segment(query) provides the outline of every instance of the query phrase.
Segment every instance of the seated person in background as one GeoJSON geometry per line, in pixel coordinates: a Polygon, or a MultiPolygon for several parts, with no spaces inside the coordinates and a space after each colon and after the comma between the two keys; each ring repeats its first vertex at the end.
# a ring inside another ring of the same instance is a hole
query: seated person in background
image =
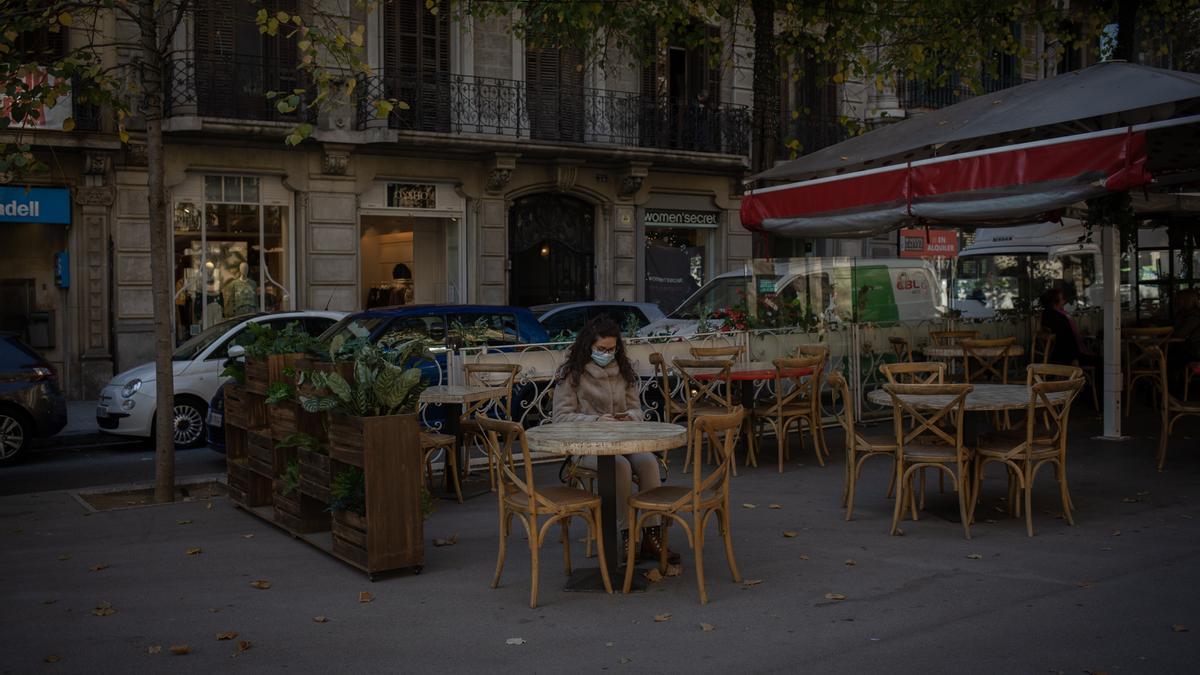
{"type": "Polygon", "coordinates": [[[1180,362],[1189,363],[1200,360],[1200,296],[1195,289],[1186,289],[1177,293],[1175,297],[1175,317],[1172,337],[1182,341],[1176,345],[1172,345],[1170,354],[1172,362],[1178,349],[1180,362]]]}
{"type": "Polygon", "coordinates": [[[1054,345],[1049,359],[1052,363],[1064,365],[1098,366],[1098,358],[1087,349],[1079,332],[1076,323],[1064,310],[1066,302],[1065,293],[1059,288],[1051,288],[1042,294],[1040,301],[1043,308],[1041,319],[1042,328],[1053,333],[1055,337],[1054,345]]]}

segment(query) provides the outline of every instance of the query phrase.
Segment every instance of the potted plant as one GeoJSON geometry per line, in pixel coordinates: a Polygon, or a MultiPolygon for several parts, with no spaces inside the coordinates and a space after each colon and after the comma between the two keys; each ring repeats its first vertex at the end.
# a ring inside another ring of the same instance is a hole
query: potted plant
{"type": "Polygon", "coordinates": [[[365,479],[363,471],[355,467],[350,467],[333,477],[330,487],[330,509],[333,516],[331,528],[332,532],[334,554],[365,568],[368,563],[368,531],[366,517],[365,479]]]}
{"type": "Polygon", "coordinates": [[[327,527],[327,520],[323,515],[323,508],[318,504],[306,499],[299,489],[301,477],[299,461],[295,458],[287,461],[280,477],[274,481],[274,497],[273,501],[275,521],[293,532],[304,533],[319,531],[327,527]]]}
{"type": "Polygon", "coordinates": [[[299,488],[301,493],[312,497],[324,503],[330,503],[330,461],[327,448],[314,436],[298,431],[281,440],[277,445],[282,448],[294,448],[299,464],[299,488]]]}

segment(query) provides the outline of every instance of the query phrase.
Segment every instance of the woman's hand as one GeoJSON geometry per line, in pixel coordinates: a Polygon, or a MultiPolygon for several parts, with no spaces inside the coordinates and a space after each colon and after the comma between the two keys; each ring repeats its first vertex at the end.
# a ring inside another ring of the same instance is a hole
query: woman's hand
{"type": "Polygon", "coordinates": [[[604,414],[599,417],[597,421],[616,421],[617,418],[610,414],[604,414]]]}

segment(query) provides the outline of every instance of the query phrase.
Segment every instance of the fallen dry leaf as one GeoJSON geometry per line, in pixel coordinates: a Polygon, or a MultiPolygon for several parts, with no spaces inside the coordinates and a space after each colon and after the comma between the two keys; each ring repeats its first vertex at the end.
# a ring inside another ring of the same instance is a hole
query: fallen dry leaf
{"type": "Polygon", "coordinates": [[[1141,500],[1131,497],[1125,497],[1120,500],[1124,503],[1136,503],[1141,500]]]}
{"type": "Polygon", "coordinates": [[[57,560],[61,561],[65,561],[70,559],[72,555],[68,554],[64,553],[65,554],[60,554],[57,556],[57,560]]]}
{"type": "Polygon", "coordinates": [[[206,510],[210,510],[213,508],[213,504],[210,500],[206,505],[206,510]]]}
{"type": "Polygon", "coordinates": [[[1115,536],[1113,537],[1121,536],[1121,530],[1117,529],[1119,530],[1113,530],[1110,536],[1115,536]]]}
{"type": "Polygon", "coordinates": [[[784,530],[783,533],[783,537],[788,538],[793,538],[799,535],[795,530],[784,530]]]}
{"type": "Polygon", "coordinates": [[[518,646],[526,644],[528,642],[524,639],[519,637],[509,638],[505,641],[505,645],[514,646],[518,646]]]}
{"type": "Polygon", "coordinates": [[[156,655],[161,653],[162,649],[162,645],[152,645],[147,648],[147,653],[152,655],[156,655]]]}
{"type": "Polygon", "coordinates": [[[255,535],[251,533],[249,534],[244,534],[240,536],[245,539],[250,539],[254,537],[255,535]]]}
{"type": "Polygon", "coordinates": [[[433,539],[433,546],[438,547],[451,546],[457,544],[457,534],[455,534],[450,537],[445,539],[437,538],[433,539]]]}
{"type": "Polygon", "coordinates": [[[62,659],[56,655],[49,655],[43,658],[46,663],[57,663],[62,659]]]}
{"type": "Polygon", "coordinates": [[[180,645],[172,645],[169,649],[172,654],[177,655],[186,655],[191,653],[191,650],[189,646],[185,644],[180,645]]]}
{"type": "Polygon", "coordinates": [[[104,570],[110,566],[107,564],[96,564],[89,567],[89,571],[96,572],[104,570]]]}
{"type": "Polygon", "coordinates": [[[833,601],[842,601],[848,598],[843,594],[830,592],[825,594],[825,599],[833,601]]]}
{"type": "Polygon", "coordinates": [[[682,564],[668,564],[667,570],[664,576],[671,577],[676,577],[682,574],[682,564]]]}
{"type": "Polygon", "coordinates": [[[619,659],[619,663],[622,664],[627,664],[632,662],[632,659],[628,657],[620,657],[619,659]]]}
{"type": "Polygon", "coordinates": [[[202,553],[202,549],[199,547],[191,547],[186,550],[186,554],[190,556],[198,555],[202,553]]]}
{"type": "Polygon", "coordinates": [[[358,603],[367,603],[372,602],[374,598],[371,592],[363,591],[358,594],[358,603]]]}
{"type": "Polygon", "coordinates": [[[651,582],[656,583],[661,581],[664,579],[664,575],[656,568],[651,568],[650,570],[643,572],[643,576],[651,582]]]}
{"type": "Polygon", "coordinates": [[[748,579],[742,582],[743,588],[749,588],[757,586],[762,584],[763,580],[761,579],[748,579]]]}
{"type": "Polygon", "coordinates": [[[235,639],[238,635],[238,633],[234,631],[224,631],[216,633],[216,640],[221,641],[226,640],[230,640],[235,639]]]}
{"type": "Polygon", "coordinates": [[[1189,632],[1188,626],[1181,624],[1172,624],[1171,628],[1173,632],[1189,632]]]}
{"type": "Polygon", "coordinates": [[[981,560],[983,558],[982,554],[978,553],[971,553],[966,556],[967,559],[977,560],[981,560]]]}
{"type": "Polygon", "coordinates": [[[42,604],[49,605],[55,604],[57,601],[57,599],[48,599],[42,601],[42,604]]]}
{"type": "Polygon", "coordinates": [[[271,584],[269,581],[260,579],[261,580],[255,580],[249,583],[253,587],[261,590],[265,590],[271,588],[271,584]]]}
{"type": "Polygon", "coordinates": [[[250,649],[253,645],[251,641],[247,640],[242,640],[238,642],[237,649],[234,655],[235,656],[244,652],[250,649]]]}
{"type": "Polygon", "coordinates": [[[799,556],[799,560],[804,561],[805,561],[809,560],[809,556],[806,554],[800,554],[799,556]]]}
{"type": "Polygon", "coordinates": [[[744,503],[743,502],[742,507],[748,509],[753,509],[757,508],[757,504],[748,503],[744,503]]]}
{"type": "Polygon", "coordinates": [[[177,520],[176,523],[178,525],[188,525],[193,523],[193,521],[191,520],[177,520]]]}
{"type": "Polygon", "coordinates": [[[702,632],[711,632],[715,629],[714,625],[707,623],[701,623],[700,625],[702,632]]]}
{"type": "Polygon", "coordinates": [[[856,566],[856,561],[853,559],[848,559],[844,561],[844,564],[849,567],[853,567],[856,566]]]}
{"type": "Polygon", "coordinates": [[[777,510],[782,509],[782,505],[777,503],[771,503],[773,504],[769,504],[769,509],[777,510]]]}
{"type": "Polygon", "coordinates": [[[318,623],[326,623],[330,620],[324,616],[313,616],[313,622],[318,623]]]}
{"type": "Polygon", "coordinates": [[[654,622],[666,622],[670,620],[672,616],[670,613],[660,614],[654,615],[654,622]]]}
{"type": "Polygon", "coordinates": [[[98,616],[109,616],[115,614],[116,610],[109,603],[105,602],[96,607],[91,610],[91,614],[98,616]]]}
{"type": "Polygon", "coordinates": [[[1094,584],[1094,582],[1090,580],[1085,580],[1077,583],[1077,587],[1084,589],[1091,588],[1094,584]]]}

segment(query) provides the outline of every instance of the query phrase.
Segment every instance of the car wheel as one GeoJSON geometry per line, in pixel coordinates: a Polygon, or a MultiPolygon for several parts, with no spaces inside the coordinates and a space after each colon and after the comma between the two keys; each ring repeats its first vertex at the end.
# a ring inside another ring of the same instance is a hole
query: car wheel
{"type": "Polygon", "coordinates": [[[177,448],[190,448],[197,447],[202,444],[205,438],[206,407],[203,403],[187,398],[177,398],[174,405],[173,416],[174,442],[177,448]]]}
{"type": "Polygon", "coordinates": [[[19,413],[8,410],[0,410],[0,464],[14,463],[29,445],[32,435],[32,426],[26,417],[19,413]]]}

